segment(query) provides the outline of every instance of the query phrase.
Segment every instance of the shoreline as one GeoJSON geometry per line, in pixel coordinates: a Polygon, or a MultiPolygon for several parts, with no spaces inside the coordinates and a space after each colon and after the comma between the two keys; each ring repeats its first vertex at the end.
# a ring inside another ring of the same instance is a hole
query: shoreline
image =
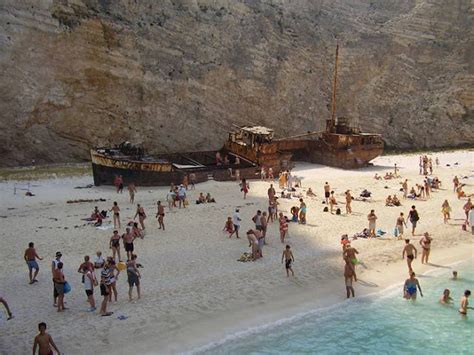
{"type": "MultiPolygon", "coordinates": [[[[326,292],[321,292],[317,287],[306,291],[296,296],[296,300],[303,303],[295,305],[295,296],[290,300],[273,302],[269,304],[250,308],[244,312],[241,310],[236,313],[227,312],[216,316],[203,322],[199,322],[186,329],[181,329],[181,335],[175,339],[168,339],[169,343],[164,348],[161,344],[159,353],[199,354],[237,338],[242,337],[289,322],[295,321],[302,317],[315,313],[323,312],[360,298],[373,297],[381,297],[385,291],[389,291],[397,287],[401,287],[406,279],[403,278],[396,282],[387,281],[394,275],[401,275],[406,268],[406,263],[403,259],[385,266],[376,264],[373,269],[361,272],[359,265],[358,274],[358,280],[365,282],[377,282],[378,286],[374,289],[358,285],[359,281],[355,283],[356,297],[348,300],[344,296],[345,290],[343,280],[332,281],[328,280],[323,281],[326,292]],[[313,299],[318,292],[321,298],[316,303],[313,299]],[[206,329],[207,336],[199,334],[201,329],[206,329]],[[252,318],[251,314],[255,315],[257,311],[264,314],[252,318]],[[384,272],[384,278],[380,277],[380,272],[384,272]],[[235,322],[239,323],[238,327],[232,326],[235,322]]],[[[439,270],[448,268],[454,270],[452,266],[469,262],[474,263],[474,252],[468,248],[466,243],[443,251],[441,259],[436,258],[436,262],[444,265],[432,264],[420,265],[417,275],[422,286],[424,276],[439,270]]],[[[151,347],[146,354],[156,354],[151,347]]],[[[128,352],[121,347],[124,353],[128,352]]]]}

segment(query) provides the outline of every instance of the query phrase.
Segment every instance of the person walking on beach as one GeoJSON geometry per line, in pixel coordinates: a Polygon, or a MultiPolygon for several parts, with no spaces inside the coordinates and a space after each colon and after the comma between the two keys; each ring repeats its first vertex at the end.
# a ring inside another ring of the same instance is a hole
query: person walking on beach
{"type": "Polygon", "coordinates": [[[413,272],[412,265],[413,260],[416,259],[417,255],[417,250],[413,244],[411,244],[409,239],[405,239],[406,244],[403,250],[402,255],[402,259],[405,259],[406,254],[408,270],[410,275],[413,272]]]}
{"type": "Polygon", "coordinates": [[[327,181],[326,183],[325,181],[324,189],[324,193],[326,206],[329,202],[330,193],[331,189],[330,186],[327,181]]]}
{"type": "Polygon", "coordinates": [[[131,259],[132,254],[134,251],[134,243],[135,237],[132,232],[131,234],[130,228],[126,228],[126,231],[122,236],[124,243],[124,248],[126,252],[127,258],[128,260],[131,259]]]}
{"type": "Polygon", "coordinates": [[[408,194],[408,179],[404,179],[406,180],[402,183],[403,197],[405,199],[406,199],[408,194]]]}
{"type": "Polygon", "coordinates": [[[177,197],[178,195],[178,207],[180,210],[182,205],[184,209],[185,207],[186,209],[185,199],[186,201],[186,189],[182,183],[178,189],[177,197]]]}
{"type": "Polygon", "coordinates": [[[158,218],[159,229],[163,229],[163,231],[165,230],[164,219],[165,214],[164,210],[164,206],[161,203],[161,201],[158,201],[157,204],[157,213],[156,217],[158,218]]]}
{"type": "Polygon", "coordinates": [[[442,207],[441,211],[443,215],[445,225],[446,224],[447,224],[450,217],[451,208],[448,201],[446,199],[441,206],[442,207]]]}
{"type": "Polygon", "coordinates": [[[176,195],[174,192],[175,191],[171,188],[167,194],[166,199],[167,203],[168,201],[168,206],[171,211],[173,207],[174,207],[176,195]]]}
{"type": "Polygon", "coordinates": [[[84,273],[84,277],[83,282],[85,291],[90,307],[89,311],[93,312],[97,309],[96,308],[94,296],[94,288],[97,284],[97,279],[96,281],[95,275],[88,266],[83,266],[82,272],[84,273]]]}
{"type": "Polygon", "coordinates": [[[460,304],[459,313],[464,317],[468,316],[467,315],[467,310],[470,309],[471,309],[472,311],[473,307],[469,307],[468,297],[469,298],[471,294],[471,291],[469,290],[465,290],[463,297],[462,296],[460,304]]]}
{"type": "Polygon", "coordinates": [[[14,318],[14,317],[11,311],[7,302],[4,298],[0,296],[0,303],[2,303],[5,308],[8,317],[7,320],[10,320],[14,318]]]}
{"type": "Polygon", "coordinates": [[[456,175],[453,179],[453,190],[455,193],[458,188],[459,186],[459,182],[460,183],[458,178],[456,175]]]}
{"type": "Polygon", "coordinates": [[[376,223],[377,217],[375,214],[374,210],[371,210],[367,217],[367,218],[369,222],[369,235],[372,237],[376,237],[376,231],[375,233],[376,227],[376,223]]]}
{"type": "Polygon", "coordinates": [[[39,281],[36,279],[39,272],[39,267],[36,258],[40,260],[44,260],[40,257],[39,257],[34,247],[34,243],[30,242],[28,247],[25,251],[24,256],[24,260],[26,261],[29,271],[29,278],[30,282],[28,283],[32,284],[39,281]],[[33,271],[34,269],[34,273],[33,275],[33,271]]]}
{"type": "Polygon", "coordinates": [[[141,298],[140,287],[140,281],[141,275],[138,269],[138,267],[136,263],[137,256],[136,254],[132,254],[132,259],[127,261],[127,275],[129,287],[129,301],[132,301],[132,295],[133,287],[136,286],[137,290],[137,298],[139,299],[141,298]]]}
{"type": "Polygon", "coordinates": [[[143,207],[139,204],[137,204],[137,208],[136,213],[133,219],[135,220],[138,215],[139,219],[139,222],[143,230],[145,230],[144,220],[146,219],[146,215],[143,207]]]}
{"type": "Polygon", "coordinates": [[[134,202],[135,192],[136,194],[137,190],[134,183],[132,182],[130,183],[129,183],[127,188],[129,193],[130,199],[130,203],[133,204],[134,202]]]}
{"type": "Polygon", "coordinates": [[[344,258],[345,262],[344,273],[345,282],[346,290],[346,294],[347,298],[350,298],[350,296],[355,297],[355,292],[353,286],[353,281],[356,282],[357,280],[355,270],[355,266],[352,261],[348,258],[344,258]]]}
{"type": "Polygon", "coordinates": [[[33,351],[33,355],[37,353],[38,348],[38,355],[53,355],[53,351],[51,347],[60,355],[60,351],[54,342],[52,338],[46,331],[47,327],[46,323],[42,322],[38,324],[39,334],[34,338],[33,351]]]}
{"type": "MultiPolygon", "coordinates": [[[[233,215],[232,219],[233,227],[235,228],[233,228],[237,238],[239,238],[239,232],[241,220],[240,216],[239,209],[236,209],[234,214],[233,215]]],[[[234,233],[230,234],[229,238],[233,235],[233,234],[234,233]]]]}
{"type": "Polygon", "coordinates": [[[281,243],[284,243],[285,239],[288,229],[288,222],[286,218],[281,211],[279,214],[279,223],[280,237],[281,243]]]}
{"type": "Polygon", "coordinates": [[[351,214],[352,212],[351,204],[352,202],[352,196],[349,189],[345,192],[346,206],[346,214],[351,214]]]}
{"type": "Polygon", "coordinates": [[[429,262],[429,259],[431,247],[432,238],[430,237],[428,232],[425,232],[423,236],[420,240],[419,242],[422,248],[422,254],[421,263],[424,264],[429,262]]]}
{"type": "Polygon", "coordinates": [[[65,279],[63,272],[63,264],[64,263],[60,262],[57,264],[57,268],[53,271],[53,280],[56,292],[58,296],[57,297],[57,306],[58,312],[62,312],[66,309],[64,305],[64,286],[66,282],[65,279]]]}
{"type": "Polygon", "coordinates": [[[115,200],[113,203],[113,206],[109,211],[113,212],[113,218],[114,228],[119,228],[121,227],[120,220],[120,209],[117,202],[115,200]]]}
{"type": "Polygon", "coordinates": [[[281,262],[285,261],[285,266],[287,277],[289,277],[289,273],[291,270],[292,276],[294,276],[294,272],[292,268],[292,263],[294,262],[294,258],[290,245],[286,245],[286,246],[282,254],[282,257],[281,262]]]}
{"type": "Polygon", "coordinates": [[[403,287],[403,297],[408,300],[410,299],[415,302],[417,295],[417,288],[420,292],[421,297],[423,297],[423,295],[418,279],[414,276],[416,276],[414,272],[410,273],[410,278],[406,279],[406,280],[403,287]]]}
{"type": "Polygon", "coordinates": [[[398,235],[398,239],[401,240],[403,236],[404,232],[404,227],[407,227],[403,212],[402,211],[396,221],[396,227],[398,235]]]}
{"type": "Polygon", "coordinates": [[[120,235],[118,234],[118,230],[114,230],[112,237],[110,239],[109,244],[109,248],[112,250],[113,256],[112,256],[115,261],[116,255],[118,256],[118,260],[121,261],[120,250],[120,235]]]}
{"type": "Polygon", "coordinates": [[[51,269],[53,281],[53,298],[54,302],[52,306],[57,307],[57,302],[58,294],[54,281],[54,273],[57,268],[59,263],[61,263],[61,261],[62,253],[58,251],[55,255],[55,259],[53,259],[51,265],[51,269]]]}
{"type": "Polygon", "coordinates": [[[417,223],[419,220],[419,215],[416,209],[415,205],[413,205],[412,207],[411,205],[411,210],[409,211],[408,218],[410,221],[412,225],[412,236],[416,235],[415,234],[415,230],[417,225],[417,223]]]}

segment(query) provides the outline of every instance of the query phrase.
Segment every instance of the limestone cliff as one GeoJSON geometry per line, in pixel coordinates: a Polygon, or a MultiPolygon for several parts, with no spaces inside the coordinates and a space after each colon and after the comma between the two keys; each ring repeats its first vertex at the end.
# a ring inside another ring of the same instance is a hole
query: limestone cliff
{"type": "Polygon", "coordinates": [[[243,124],[257,123],[273,127],[280,136],[320,129],[329,114],[334,51],[337,38],[341,46],[338,106],[338,114],[353,118],[364,130],[383,134],[388,145],[401,148],[452,146],[474,142],[473,8],[470,0],[167,0],[0,0],[0,65],[2,76],[0,84],[0,165],[26,164],[33,158],[40,162],[67,162],[87,159],[90,146],[117,143],[123,140],[141,142],[152,151],[211,149],[221,146],[232,123],[243,124]]]}

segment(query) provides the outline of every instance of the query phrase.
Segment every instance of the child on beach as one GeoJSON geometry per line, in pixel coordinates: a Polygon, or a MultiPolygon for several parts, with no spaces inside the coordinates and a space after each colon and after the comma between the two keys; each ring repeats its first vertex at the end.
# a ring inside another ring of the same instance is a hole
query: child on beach
{"type": "Polygon", "coordinates": [[[229,239],[233,235],[235,231],[234,230],[234,225],[232,219],[232,217],[228,217],[225,223],[223,231],[227,231],[225,232],[229,233],[229,239]]]}
{"type": "Polygon", "coordinates": [[[294,276],[294,272],[292,268],[292,263],[294,262],[294,258],[290,245],[286,245],[286,246],[282,254],[282,264],[285,259],[285,270],[286,268],[287,277],[289,277],[289,273],[291,270],[292,276],[294,276]]]}
{"type": "Polygon", "coordinates": [[[52,346],[56,352],[60,355],[60,351],[54,342],[52,338],[46,331],[47,327],[46,323],[42,322],[38,324],[39,334],[34,338],[33,353],[35,355],[38,347],[40,355],[46,354],[44,355],[53,355],[52,346]]]}

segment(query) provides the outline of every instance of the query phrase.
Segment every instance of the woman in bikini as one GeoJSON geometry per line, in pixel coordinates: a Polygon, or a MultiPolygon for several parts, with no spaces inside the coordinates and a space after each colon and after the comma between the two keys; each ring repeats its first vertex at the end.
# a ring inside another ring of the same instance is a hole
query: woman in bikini
{"type": "Polygon", "coordinates": [[[119,261],[121,261],[120,250],[120,235],[119,235],[117,230],[114,230],[112,237],[110,239],[109,245],[112,250],[113,254],[112,259],[115,260],[116,253],[118,256],[119,261]]]}
{"type": "Polygon", "coordinates": [[[146,215],[143,207],[139,204],[137,204],[137,209],[136,213],[134,217],[134,220],[137,216],[139,217],[139,221],[141,226],[143,230],[145,229],[144,220],[146,219],[146,215]]]}
{"type": "Polygon", "coordinates": [[[116,201],[113,203],[113,207],[109,210],[112,212],[113,212],[113,216],[114,228],[119,228],[121,227],[120,220],[120,209],[117,202],[116,201]]]}
{"type": "Polygon", "coordinates": [[[281,243],[284,243],[285,241],[285,237],[287,233],[288,229],[288,224],[287,220],[284,216],[282,212],[280,212],[279,215],[279,223],[280,237],[281,243]]]}
{"type": "Polygon", "coordinates": [[[448,201],[446,199],[441,206],[442,207],[441,211],[443,215],[444,219],[444,223],[447,224],[449,219],[450,219],[450,214],[451,208],[448,201]]]}
{"type": "Polygon", "coordinates": [[[420,240],[420,242],[419,242],[422,248],[422,255],[421,262],[422,264],[427,263],[428,263],[430,254],[431,245],[432,239],[429,235],[429,233],[425,232],[423,236],[420,240]]]}

